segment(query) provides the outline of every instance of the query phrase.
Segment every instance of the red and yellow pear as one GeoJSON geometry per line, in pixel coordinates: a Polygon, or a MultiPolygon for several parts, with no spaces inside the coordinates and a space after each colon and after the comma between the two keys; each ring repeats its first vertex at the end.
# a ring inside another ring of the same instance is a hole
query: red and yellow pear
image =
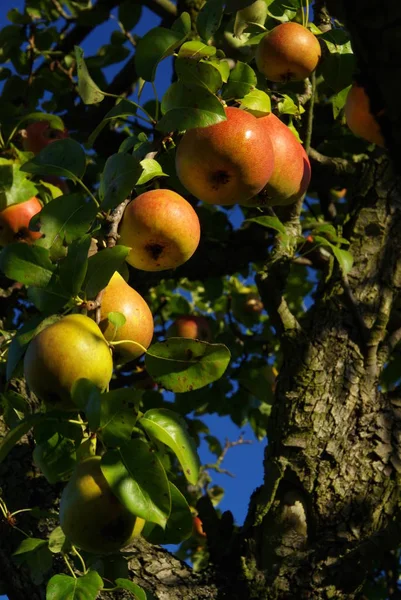
{"type": "Polygon", "coordinates": [[[112,376],[113,366],[111,351],[98,325],[90,318],[81,314],[71,314],[64,317],[40,331],[29,344],[24,360],[24,376],[31,391],[47,404],[59,408],[71,409],[75,408],[71,398],[71,392],[75,383],[81,379],[88,379],[102,391],[107,388],[112,376]]]}
{"type": "Polygon", "coordinates": [[[85,459],[77,464],[73,473],[62,494],[60,504],[60,524],[64,533],[71,543],[86,551],[98,554],[106,554],[116,552],[131,543],[133,539],[139,536],[146,521],[130,512],[113,493],[101,469],[101,456],[95,456],[85,459]]]}
{"type": "Polygon", "coordinates": [[[180,141],[176,155],[176,171],[181,182],[190,193],[204,202],[217,205],[232,205],[245,202],[263,189],[273,172],[274,162],[272,143],[259,119],[246,111],[233,107],[225,108],[227,120],[204,128],[196,128],[188,130],[180,141]]]}
{"type": "Polygon", "coordinates": [[[68,132],[65,128],[64,130],[52,128],[48,121],[38,121],[28,125],[25,129],[21,130],[21,134],[23,138],[23,147],[25,151],[29,151],[37,154],[48,145],[56,140],[64,139],[68,137],[68,132]]]}
{"type": "Polygon", "coordinates": [[[168,337],[178,337],[196,339],[208,342],[212,341],[212,334],[209,321],[206,317],[199,315],[180,315],[175,320],[168,330],[168,337]]]}
{"type": "Polygon", "coordinates": [[[130,247],[131,250],[126,260],[133,267],[146,271],[158,271],[175,268],[186,262],[193,254],[197,248],[200,240],[200,226],[198,217],[191,204],[176,192],[166,189],[156,189],[145,192],[130,202],[124,212],[119,231],[120,237],[118,243],[130,247]]]}
{"type": "Polygon", "coordinates": [[[277,82],[300,81],[310,76],[317,66],[321,55],[321,50],[319,42],[314,34],[300,24],[293,22],[287,22],[276,26],[263,37],[257,46],[256,55],[256,64],[258,69],[268,80],[277,82]]]}
{"type": "Polygon", "coordinates": [[[120,342],[127,340],[123,343],[116,344],[114,348],[117,354],[127,362],[135,359],[142,355],[149,346],[152,340],[154,328],[153,317],[148,305],[141,295],[128,284],[116,270],[102,294],[99,326],[106,340],[110,342],[120,342]],[[117,328],[108,320],[107,315],[112,312],[118,312],[124,315],[126,322],[121,327],[117,328]]]}
{"type": "Polygon", "coordinates": [[[243,204],[247,206],[260,206],[267,205],[271,206],[288,205],[297,201],[306,191],[310,182],[311,171],[309,160],[303,147],[289,128],[277,117],[272,112],[258,120],[264,125],[266,133],[272,141],[274,153],[274,170],[268,182],[260,194],[243,204]]]}
{"type": "MultiPolygon", "coordinates": [[[[369,98],[363,86],[354,83],[348,93],[345,105],[345,115],[348,126],[354,135],[358,136],[381,147],[385,148],[385,141],[380,126],[370,109],[370,103],[369,98]]],[[[384,114],[382,110],[380,114],[384,114]]]]}
{"type": "Polygon", "coordinates": [[[41,211],[42,205],[36,197],[32,197],[26,201],[11,205],[7,207],[0,212],[0,245],[5,246],[13,242],[22,241],[30,244],[43,235],[39,232],[31,231],[29,225],[31,218],[36,214],[41,211]]]}

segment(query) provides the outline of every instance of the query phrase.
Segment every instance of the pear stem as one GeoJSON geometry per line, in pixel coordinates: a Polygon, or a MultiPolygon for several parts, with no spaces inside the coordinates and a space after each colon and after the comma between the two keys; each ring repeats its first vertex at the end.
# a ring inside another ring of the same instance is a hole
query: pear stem
{"type": "Polygon", "coordinates": [[[147,349],[139,343],[132,340],[119,340],[121,341],[116,341],[110,342],[108,343],[112,346],[119,345],[125,343],[129,343],[133,344],[138,347],[145,353],[147,352],[147,349]]]}
{"type": "Polygon", "coordinates": [[[85,575],[88,571],[85,562],[83,558],[76,548],[75,546],[72,546],[73,553],[78,557],[81,563],[83,572],[85,575]]]}
{"type": "Polygon", "coordinates": [[[68,558],[67,558],[66,554],[63,554],[63,558],[68,568],[74,579],[77,579],[77,577],[70,563],[68,558]]]}

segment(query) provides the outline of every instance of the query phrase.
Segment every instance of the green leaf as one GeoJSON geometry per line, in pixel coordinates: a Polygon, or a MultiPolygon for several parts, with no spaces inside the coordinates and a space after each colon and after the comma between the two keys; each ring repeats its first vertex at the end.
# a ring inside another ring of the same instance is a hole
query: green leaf
{"type": "Polygon", "coordinates": [[[41,316],[36,316],[31,319],[26,321],[24,325],[20,328],[11,343],[8,351],[6,372],[7,382],[11,379],[16,368],[24,353],[27,346],[36,334],[36,332],[58,319],[58,317],[54,317],[46,319],[41,316]]]}
{"type": "Polygon", "coordinates": [[[100,591],[104,587],[102,579],[96,571],[90,571],[83,576],[76,578],[66,575],[56,575],[52,577],[48,583],[46,590],[46,600],[96,600],[100,591]]]}
{"type": "Polygon", "coordinates": [[[185,498],[175,485],[169,482],[171,497],[172,501],[171,514],[167,522],[165,530],[156,525],[151,524],[151,531],[147,536],[146,532],[146,524],[142,534],[151,544],[178,544],[191,536],[193,528],[193,516],[185,498]]]}
{"type": "Polygon", "coordinates": [[[0,269],[7,277],[28,286],[33,285],[39,287],[46,287],[52,276],[54,267],[49,258],[49,252],[44,248],[37,246],[20,243],[14,243],[4,247],[0,254],[0,269]]]}
{"type": "Polygon", "coordinates": [[[107,160],[102,174],[99,191],[99,196],[102,204],[101,208],[106,211],[116,207],[128,197],[137,182],[142,170],[141,164],[137,158],[129,154],[117,153],[110,156],[107,160]]]}
{"type": "Polygon", "coordinates": [[[91,147],[99,134],[106,125],[106,124],[114,119],[119,119],[136,116],[138,108],[134,103],[126,99],[123,99],[110,110],[91,134],[88,139],[87,146],[91,147]]]}
{"type": "Polygon", "coordinates": [[[191,18],[189,12],[182,12],[178,18],[174,22],[172,26],[172,30],[186,37],[190,33],[191,29],[191,18]]]}
{"type": "Polygon", "coordinates": [[[33,538],[29,537],[23,540],[20,544],[17,549],[12,555],[15,556],[23,554],[32,552],[36,550],[42,546],[47,545],[47,540],[37,538],[33,538]]]}
{"type": "Polygon", "coordinates": [[[146,81],[154,81],[158,63],[165,58],[173,53],[175,49],[184,41],[187,36],[180,31],[171,30],[160,27],[156,27],[147,32],[138,42],[135,55],[135,63],[137,74],[146,81]]]}
{"type": "Polygon", "coordinates": [[[283,94],[282,99],[278,104],[278,109],[280,114],[300,115],[305,112],[303,107],[298,105],[294,101],[290,96],[283,94]]]}
{"type": "Polygon", "coordinates": [[[271,112],[271,104],[270,97],[264,92],[258,89],[252,89],[245,97],[241,99],[241,103],[240,107],[246,110],[257,117],[261,117],[271,112]]]}
{"type": "Polygon", "coordinates": [[[175,70],[180,81],[186,85],[194,84],[205,88],[213,93],[220,89],[223,83],[222,77],[220,72],[211,61],[195,61],[189,58],[177,58],[175,62],[175,70]]]}
{"type": "Polygon", "coordinates": [[[216,55],[216,48],[199,41],[190,41],[184,43],[180,48],[178,54],[179,59],[187,58],[191,59],[195,61],[199,61],[202,59],[209,59],[216,55]]]}
{"type": "Polygon", "coordinates": [[[321,69],[321,73],[323,76],[326,84],[336,93],[351,85],[356,64],[355,57],[352,53],[349,52],[345,53],[329,53],[322,62],[321,69]]]}
{"type": "Polygon", "coordinates": [[[333,245],[331,249],[340,266],[341,269],[346,276],[351,270],[353,265],[353,258],[352,254],[348,251],[343,249],[338,248],[338,247],[333,245]]]}
{"type": "Polygon", "coordinates": [[[45,175],[54,175],[68,178],[74,180],[83,177],[86,167],[86,157],[84,151],[79,143],[69,137],[65,139],[56,140],[44,148],[39,154],[29,161],[25,162],[21,167],[21,170],[29,173],[45,175]]]}
{"type": "Polygon", "coordinates": [[[67,552],[70,548],[70,544],[66,538],[66,537],[60,526],[57,526],[51,533],[49,537],[48,543],[50,551],[55,554],[62,552],[67,552]]]}
{"type": "Polygon", "coordinates": [[[158,177],[168,176],[163,170],[160,164],[154,159],[148,158],[144,158],[140,163],[143,170],[139,178],[136,183],[137,186],[143,185],[155,178],[158,177]]]}
{"type": "Polygon", "coordinates": [[[162,119],[157,123],[157,129],[164,131],[180,130],[189,129],[197,127],[205,127],[226,120],[224,108],[216,96],[204,88],[193,84],[189,88],[179,81],[171,85],[164,96],[162,102],[162,111],[165,113],[162,119]]]}
{"type": "Polygon", "coordinates": [[[0,211],[11,205],[17,204],[28,200],[37,194],[37,189],[34,183],[29,180],[26,175],[20,170],[20,166],[13,161],[1,158],[0,159],[0,211]]]}
{"type": "Polygon", "coordinates": [[[27,294],[29,299],[41,313],[50,315],[62,309],[71,299],[71,295],[64,290],[61,285],[57,275],[53,275],[53,277],[45,288],[34,287],[34,286],[29,287],[27,294]]]}
{"type": "Polygon", "coordinates": [[[133,428],[135,427],[138,416],[137,409],[142,393],[130,388],[124,388],[108,392],[100,396],[99,411],[99,421],[98,432],[107,447],[114,447],[130,441],[133,428]]]}
{"type": "Polygon", "coordinates": [[[333,114],[334,119],[338,119],[337,118],[341,111],[344,107],[346,102],[346,99],[351,88],[351,85],[347,86],[347,87],[340,91],[332,98],[333,114]]]}
{"type": "Polygon", "coordinates": [[[166,444],[174,453],[179,461],[185,476],[191,484],[195,485],[198,479],[200,462],[194,441],[189,434],[186,421],[178,414],[168,409],[152,409],[146,412],[144,416],[140,419],[139,424],[143,427],[150,437],[166,444]]]}
{"type": "Polygon", "coordinates": [[[133,4],[131,0],[126,0],[120,4],[118,10],[118,19],[122,22],[124,26],[127,31],[131,31],[135,27],[139,20],[141,16],[142,12],[142,6],[138,4],[133,4]]]}
{"type": "Polygon", "coordinates": [[[38,466],[47,480],[52,485],[59,481],[64,481],[68,480],[76,464],[76,448],[73,440],[69,439],[57,432],[48,439],[36,444],[33,454],[34,463],[38,466]]]}
{"type": "Polygon", "coordinates": [[[247,219],[246,222],[253,222],[265,227],[273,229],[286,236],[286,231],[285,227],[277,217],[273,217],[263,216],[262,217],[258,217],[247,219]]]}
{"type": "Polygon", "coordinates": [[[130,512],[148,521],[154,522],[164,528],[170,514],[171,506],[170,490],[166,473],[159,459],[151,447],[141,439],[133,439],[117,450],[110,450],[102,457],[101,468],[104,475],[113,492],[130,512]]]}
{"type": "Polygon", "coordinates": [[[8,432],[5,437],[1,439],[0,446],[0,464],[5,459],[8,454],[12,449],[27,432],[38,422],[44,417],[40,414],[36,414],[34,415],[30,415],[28,416],[18,423],[18,425],[8,432]]]}
{"type": "Polygon", "coordinates": [[[155,597],[149,592],[147,592],[141,587],[130,580],[125,578],[117,578],[115,581],[119,588],[131,592],[134,596],[136,600],[151,600],[155,597]]]}
{"type": "Polygon", "coordinates": [[[90,199],[85,198],[80,192],[62,196],[44,206],[41,212],[33,217],[32,224],[45,236],[38,240],[37,244],[50,250],[56,259],[64,255],[63,246],[83,237],[88,231],[97,213],[97,208],[94,202],[90,199]]]}
{"type": "Polygon", "coordinates": [[[86,275],[88,264],[88,254],[91,243],[91,235],[85,235],[82,237],[74,240],[68,247],[68,252],[66,258],[61,261],[59,265],[59,269],[60,285],[66,292],[72,296],[76,296],[80,290],[86,275]]]}
{"type": "Polygon", "coordinates": [[[203,6],[198,14],[196,25],[197,30],[201,38],[207,42],[208,42],[220,26],[224,11],[224,4],[223,0],[208,0],[203,6]]]}
{"type": "Polygon", "coordinates": [[[109,312],[107,316],[109,322],[117,328],[115,329],[122,327],[126,322],[126,318],[124,314],[123,313],[112,311],[114,312],[109,312]]]}
{"type": "Polygon", "coordinates": [[[40,585],[43,581],[43,575],[52,567],[52,556],[48,548],[47,540],[43,540],[34,538],[25,538],[18,548],[13,555],[13,561],[19,565],[26,563],[29,568],[32,581],[35,585],[40,585]]]}
{"type": "Polygon", "coordinates": [[[329,247],[334,256],[337,260],[341,269],[345,275],[349,273],[352,268],[353,264],[353,256],[349,251],[341,249],[336,246],[326,239],[320,236],[313,236],[314,241],[319,244],[325,247],[329,247]]]}
{"type": "Polygon", "coordinates": [[[47,121],[52,129],[64,130],[65,126],[63,121],[58,115],[41,112],[34,112],[30,113],[19,120],[15,128],[17,130],[21,129],[22,125],[26,123],[32,122],[43,121],[47,121]]]}
{"type": "Polygon", "coordinates": [[[223,87],[222,97],[225,99],[243,98],[255,88],[257,83],[257,78],[254,70],[247,64],[237,60],[235,67],[230,73],[229,79],[227,85],[223,87]]]}
{"type": "Polygon", "coordinates": [[[104,95],[89,74],[87,67],[83,58],[84,54],[83,49],[78,46],[75,46],[75,56],[77,65],[78,85],[78,92],[83,102],[88,105],[98,103],[104,99],[104,95]]]}
{"type": "Polygon", "coordinates": [[[88,298],[94,298],[101,290],[105,288],[115,271],[119,270],[129,253],[130,249],[122,245],[118,245],[112,248],[107,248],[90,257],[88,261],[88,267],[84,284],[85,293],[88,298]]]}
{"type": "Polygon", "coordinates": [[[172,337],[165,341],[156,343],[149,348],[145,358],[145,365],[150,375],[165,389],[178,393],[199,389],[220,378],[224,373],[230,361],[230,352],[224,344],[211,344],[197,340],[172,337]]]}

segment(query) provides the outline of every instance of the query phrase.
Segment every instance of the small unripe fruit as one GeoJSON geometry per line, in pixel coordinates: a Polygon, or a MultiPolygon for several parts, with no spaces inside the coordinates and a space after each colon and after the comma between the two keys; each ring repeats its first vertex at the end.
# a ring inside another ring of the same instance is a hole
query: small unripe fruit
{"type": "Polygon", "coordinates": [[[274,163],[272,143],[259,119],[249,113],[234,107],[225,108],[227,120],[208,127],[188,130],[179,144],[176,155],[176,168],[179,179],[189,192],[204,202],[219,205],[231,205],[244,202],[259,192],[265,186],[273,171],[274,163]]]}
{"type": "Polygon", "coordinates": [[[29,388],[44,402],[57,408],[76,409],[71,399],[71,391],[75,383],[81,379],[88,379],[101,390],[106,390],[112,377],[113,365],[110,349],[97,324],[87,316],[79,314],[72,314],[66,316],[39,332],[29,344],[24,360],[24,375],[29,388]]]}
{"type": "Polygon", "coordinates": [[[63,531],[71,543],[86,551],[98,554],[104,554],[116,552],[131,543],[140,533],[145,521],[128,511],[125,507],[113,493],[100,467],[101,457],[95,456],[84,460],[77,464],[71,478],[62,493],[60,504],[60,524],[63,531]]]}
{"type": "Polygon", "coordinates": [[[200,240],[200,226],[198,216],[190,204],[180,195],[170,190],[164,189],[155,189],[142,194],[129,203],[125,210],[119,231],[120,237],[118,243],[130,247],[131,251],[126,259],[129,264],[136,268],[146,271],[158,271],[175,268],[186,262],[193,254],[197,248],[200,240]]]}
{"type": "Polygon", "coordinates": [[[320,45],[314,34],[300,24],[292,22],[286,22],[275,27],[262,38],[258,45],[256,53],[256,62],[258,70],[269,80],[277,82],[300,81],[310,76],[317,66],[321,55],[320,45]]]}
{"type": "Polygon", "coordinates": [[[0,245],[5,246],[11,243],[19,241],[32,243],[43,235],[39,232],[31,231],[29,225],[31,218],[36,214],[41,211],[42,205],[36,197],[33,197],[21,203],[11,205],[7,207],[0,212],[0,245]]]}
{"type": "Polygon", "coordinates": [[[347,96],[345,107],[345,115],[348,126],[354,135],[358,136],[368,141],[384,148],[385,142],[380,126],[370,110],[370,103],[369,98],[364,88],[354,83],[351,88],[347,96]]]}

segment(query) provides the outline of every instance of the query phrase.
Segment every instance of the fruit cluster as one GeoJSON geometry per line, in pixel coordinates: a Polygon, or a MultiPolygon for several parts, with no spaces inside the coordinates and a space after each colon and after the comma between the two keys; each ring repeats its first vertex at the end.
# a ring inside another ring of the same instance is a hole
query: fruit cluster
{"type": "MultiPolygon", "coordinates": [[[[181,137],[176,149],[175,166],[178,179],[191,196],[205,203],[220,206],[284,206],[302,200],[310,184],[311,168],[306,151],[292,131],[273,112],[261,117],[235,106],[225,106],[225,120],[209,126],[188,129],[181,137]]],[[[88,381],[101,392],[107,391],[113,374],[113,352],[122,365],[145,354],[151,343],[154,332],[153,316],[144,298],[128,284],[116,270],[99,296],[98,324],[86,314],[69,314],[55,319],[40,330],[30,342],[24,357],[24,375],[30,390],[50,409],[78,412],[75,394],[80,382],[88,381]],[[109,316],[115,312],[124,316],[124,322],[117,327],[109,316]]],[[[125,261],[134,268],[151,273],[179,267],[192,257],[199,245],[201,233],[198,215],[190,202],[173,190],[156,188],[141,193],[127,204],[119,226],[117,243],[130,249],[125,261]]],[[[62,495],[60,510],[61,527],[73,543],[90,552],[113,552],[125,546],[142,531],[145,521],[128,510],[112,491],[101,469],[99,456],[93,456],[78,463],[62,495]]],[[[292,22],[279,25],[263,36],[258,45],[255,58],[258,71],[272,82],[302,81],[316,69],[321,57],[320,45],[316,37],[304,26],[292,22]]],[[[5,246],[20,241],[32,244],[41,238],[42,232],[30,229],[30,220],[42,210],[42,204],[35,196],[5,208],[0,213],[0,245],[5,246]]],[[[345,108],[345,115],[351,131],[369,141],[384,147],[384,139],[363,87],[356,85],[351,86],[345,108]]],[[[53,142],[69,137],[66,129],[53,129],[46,120],[29,124],[21,133],[23,149],[36,155],[53,142]]],[[[212,331],[209,320],[202,315],[180,315],[169,328],[168,335],[212,342],[212,331]]],[[[266,3],[258,0],[250,7],[237,13],[237,27],[241,30],[241,20],[265,23],[266,3]]],[[[233,310],[257,318],[264,309],[259,297],[248,294],[240,307],[233,301],[233,310]]],[[[49,176],[47,181],[68,193],[65,182],[61,179],[49,176]]],[[[193,529],[199,537],[205,537],[200,519],[196,515],[193,529]]]]}

